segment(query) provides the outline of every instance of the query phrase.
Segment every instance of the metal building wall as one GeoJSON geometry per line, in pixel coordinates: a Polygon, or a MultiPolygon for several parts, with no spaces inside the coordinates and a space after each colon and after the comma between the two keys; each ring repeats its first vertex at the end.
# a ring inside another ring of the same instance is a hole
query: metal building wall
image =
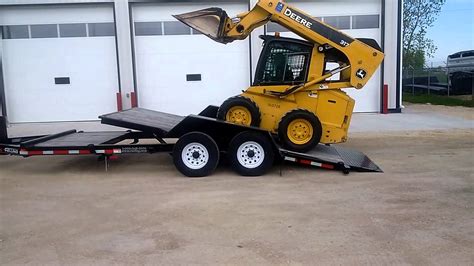
{"type": "MultiPolygon", "coordinates": [[[[135,76],[133,72],[133,51],[132,47],[133,39],[131,35],[131,27],[130,4],[138,2],[148,2],[152,3],[161,2],[177,2],[168,0],[64,0],[3,0],[0,4],[0,9],[2,5],[42,5],[92,3],[107,3],[114,2],[114,11],[116,27],[117,45],[117,54],[118,60],[120,85],[123,108],[126,109],[131,107],[131,93],[135,91],[135,76]]],[[[386,55],[383,68],[384,68],[383,79],[385,84],[389,85],[389,107],[392,111],[399,112],[401,103],[401,28],[402,0],[381,0],[384,7],[382,17],[384,18],[382,31],[384,38],[384,48],[386,55]]],[[[265,33],[262,27],[251,34],[250,51],[250,58],[251,65],[249,69],[252,78],[256,65],[260,50],[261,43],[258,36],[265,33]]],[[[5,114],[5,100],[4,95],[3,72],[0,64],[0,85],[1,110],[3,115],[5,114]]],[[[259,0],[235,0],[234,2],[245,2],[249,4],[249,9],[256,4],[259,0]]],[[[217,2],[210,0],[199,1],[189,0],[182,0],[178,2],[217,2]]],[[[2,57],[1,40],[0,42],[0,63],[2,57]]]]}

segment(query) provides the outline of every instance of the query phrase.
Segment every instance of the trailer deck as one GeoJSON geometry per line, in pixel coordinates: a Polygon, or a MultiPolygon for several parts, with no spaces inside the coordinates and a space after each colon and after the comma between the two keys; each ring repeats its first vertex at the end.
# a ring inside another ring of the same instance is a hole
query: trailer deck
{"type": "MultiPolygon", "coordinates": [[[[178,139],[191,132],[199,132],[209,135],[217,143],[219,150],[225,154],[233,137],[242,132],[253,132],[263,135],[269,136],[277,156],[285,161],[328,169],[340,170],[346,173],[350,171],[381,172],[380,168],[364,154],[358,151],[348,149],[335,145],[319,145],[310,151],[305,153],[294,152],[280,147],[275,136],[259,128],[237,125],[215,119],[218,107],[214,106],[209,106],[198,115],[191,115],[184,117],[167,113],[138,108],[113,113],[100,116],[102,123],[128,129],[123,131],[86,132],[71,130],[51,135],[21,138],[10,138],[3,136],[3,140],[0,140],[0,153],[25,157],[45,155],[81,155],[94,154],[108,157],[113,155],[131,153],[143,153],[172,152],[176,143],[168,143],[165,139],[173,138],[178,139]],[[143,141],[147,139],[155,141],[143,141]]],[[[1,117],[0,123],[6,133],[5,119],[1,117]]]]}
{"type": "Polygon", "coordinates": [[[179,123],[183,121],[184,117],[163,112],[154,111],[142,108],[133,108],[131,109],[100,116],[101,123],[144,132],[150,132],[162,137],[166,135],[171,130],[176,127],[179,123]]]}

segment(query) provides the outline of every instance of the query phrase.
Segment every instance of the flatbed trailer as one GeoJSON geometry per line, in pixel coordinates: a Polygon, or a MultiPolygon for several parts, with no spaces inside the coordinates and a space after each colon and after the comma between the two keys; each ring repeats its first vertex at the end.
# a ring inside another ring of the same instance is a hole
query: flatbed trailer
{"type": "Polygon", "coordinates": [[[97,155],[103,157],[107,164],[109,157],[124,154],[154,153],[163,152],[172,153],[174,163],[178,170],[183,174],[190,177],[199,177],[211,174],[217,166],[221,155],[227,156],[233,169],[239,174],[247,176],[263,175],[277,162],[287,161],[299,164],[341,171],[347,174],[351,171],[381,172],[380,168],[363,153],[333,145],[319,145],[310,151],[305,153],[296,152],[284,149],[279,144],[276,137],[269,132],[256,127],[241,126],[216,119],[218,106],[209,106],[198,115],[182,116],[140,108],[136,108],[104,115],[99,117],[102,123],[127,129],[122,131],[110,131],[88,132],[72,130],[50,135],[13,138],[8,137],[5,118],[0,118],[0,154],[26,157],[37,156],[64,155],[97,155]]]}

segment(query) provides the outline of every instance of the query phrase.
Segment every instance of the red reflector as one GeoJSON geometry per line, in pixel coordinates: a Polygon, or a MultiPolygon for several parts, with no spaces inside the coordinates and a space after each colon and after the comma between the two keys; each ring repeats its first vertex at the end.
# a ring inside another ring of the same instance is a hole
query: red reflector
{"type": "Polygon", "coordinates": [[[334,169],[334,166],[329,164],[322,164],[321,167],[323,168],[330,169],[334,169]]]}
{"type": "Polygon", "coordinates": [[[68,150],[55,150],[54,153],[54,155],[67,155],[69,154],[68,150]]]}
{"type": "Polygon", "coordinates": [[[79,154],[90,154],[92,153],[88,150],[79,150],[79,154]]]}
{"type": "Polygon", "coordinates": [[[298,161],[302,164],[311,165],[311,161],[309,160],[300,159],[302,160],[298,161]]]}

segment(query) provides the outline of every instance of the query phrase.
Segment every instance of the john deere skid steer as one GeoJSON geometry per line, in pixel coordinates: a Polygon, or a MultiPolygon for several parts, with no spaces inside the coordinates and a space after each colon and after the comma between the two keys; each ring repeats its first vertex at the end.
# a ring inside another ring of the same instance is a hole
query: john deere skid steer
{"type": "Polygon", "coordinates": [[[347,139],[348,131],[355,102],[341,89],[346,88],[362,89],[366,84],[382,62],[384,55],[377,43],[371,39],[355,39],[285,3],[277,0],[260,0],[251,11],[229,18],[225,11],[219,8],[211,8],[174,16],[179,20],[217,42],[224,44],[244,39],[255,29],[271,21],[280,24],[304,39],[295,39],[276,36],[262,36],[264,46],[258,64],[253,85],[237,96],[229,98],[219,107],[218,118],[233,123],[259,127],[278,135],[281,144],[288,149],[301,152],[309,150],[319,143],[327,144],[345,142],[347,139]],[[337,65],[329,70],[327,65],[337,65]]]}

